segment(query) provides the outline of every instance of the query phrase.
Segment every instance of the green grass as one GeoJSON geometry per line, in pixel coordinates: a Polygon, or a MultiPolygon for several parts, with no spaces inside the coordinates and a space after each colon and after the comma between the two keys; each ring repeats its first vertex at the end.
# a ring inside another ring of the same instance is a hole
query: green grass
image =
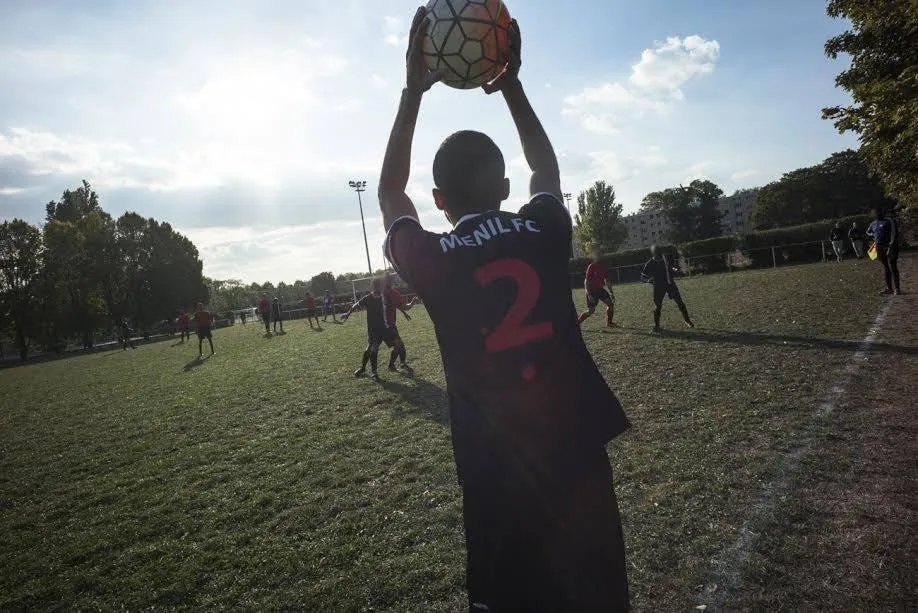
{"type": "MultiPolygon", "coordinates": [[[[0,606],[4,608],[238,608],[456,610],[464,605],[464,553],[460,500],[452,458],[442,369],[430,322],[421,307],[400,327],[417,373],[413,380],[388,372],[380,385],[352,378],[366,337],[363,316],[312,333],[303,321],[287,323],[288,334],[265,339],[254,324],[215,331],[216,357],[196,364],[196,347],[165,342],[10,369],[0,373],[0,606]]],[[[634,285],[616,288],[618,330],[605,331],[598,315],[584,324],[584,336],[603,372],[620,396],[635,428],[610,445],[628,548],[630,581],[635,609],[690,609],[717,553],[734,538],[759,490],[873,321],[882,300],[875,295],[878,271],[864,262],[850,262],[684,279],[679,286],[699,329],[684,331],[673,304],[664,305],[664,323],[673,333],[652,336],[649,287],[634,285]]]]}

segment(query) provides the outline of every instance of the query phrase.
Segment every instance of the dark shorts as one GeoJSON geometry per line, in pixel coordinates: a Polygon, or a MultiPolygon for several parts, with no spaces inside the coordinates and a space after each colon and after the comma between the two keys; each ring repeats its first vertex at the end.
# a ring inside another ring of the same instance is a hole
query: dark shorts
{"type": "Polygon", "coordinates": [[[578,459],[566,470],[541,470],[530,472],[499,462],[483,482],[463,484],[463,515],[467,547],[467,581],[470,601],[488,605],[491,610],[626,611],[629,601],[621,524],[609,462],[603,446],[589,451],[582,450],[578,459]]]}
{"type": "Polygon", "coordinates": [[[373,345],[377,346],[384,343],[389,347],[393,347],[399,337],[397,328],[392,328],[372,329],[368,331],[368,345],[373,345]]]}
{"type": "Polygon", "coordinates": [[[601,301],[607,304],[614,301],[612,295],[608,292],[606,288],[599,288],[601,289],[591,290],[587,292],[587,304],[589,308],[595,308],[601,301]]]}
{"type": "Polygon", "coordinates": [[[668,286],[654,286],[654,302],[658,304],[662,303],[663,300],[666,296],[675,301],[681,301],[681,296],[678,288],[674,282],[668,286]]]}
{"type": "Polygon", "coordinates": [[[307,308],[306,310],[306,314],[307,318],[316,318],[317,316],[317,309],[315,308],[307,308]]]}
{"type": "Polygon", "coordinates": [[[212,331],[210,326],[199,326],[197,329],[197,336],[202,339],[206,338],[208,339],[212,339],[212,331]]]}
{"type": "Polygon", "coordinates": [[[270,313],[266,312],[260,314],[261,319],[266,323],[270,323],[270,313]]]}

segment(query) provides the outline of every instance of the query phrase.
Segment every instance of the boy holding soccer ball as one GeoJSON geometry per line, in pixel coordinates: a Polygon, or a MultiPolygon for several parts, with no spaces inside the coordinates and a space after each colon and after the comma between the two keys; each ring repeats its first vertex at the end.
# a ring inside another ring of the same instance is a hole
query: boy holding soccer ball
{"type": "Polygon", "coordinates": [[[466,130],[447,137],[433,161],[434,201],[454,227],[442,235],[424,231],[407,193],[413,136],[423,95],[440,78],[426,66],[421,49],[429,22],[424,7],[414,16],[407,59],[407,79],[381,171],[379,196],[387,237],[384,250],[398,273],[421,297],[433,321],[443,359],[450,402],[452,440],[463,497],[469,607],[472,611],[626,611],[629,604],[622,531],[606,444],[630,426],[620,404],[604,380],[584,344],[570,290],[567,266],[572,234],[571,220],[562,202],[558,164],[553,148],[519,81],[520,37],[515,21],[511,24],[510,60],[499,78],[485,87],[486,93],[501,92],[518,132],[531,171],[530,200],[516,214],[499,210],[509,193],[503,155],[489,136],[466,130]]]}

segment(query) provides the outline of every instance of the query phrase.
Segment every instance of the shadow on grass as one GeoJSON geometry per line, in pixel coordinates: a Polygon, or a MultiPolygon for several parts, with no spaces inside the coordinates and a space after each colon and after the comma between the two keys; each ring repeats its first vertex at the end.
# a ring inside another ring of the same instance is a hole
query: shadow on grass
{"type": "Polygon", "coordinates": [[[288,333],[284,330],[276,331],[277,330],[273,331],[273,335],[278,336],[285,335],[288,333]]]}
{"type": "MultiPolygon", "coordinates": [[[[445,389],[431,383],[419,377],[403,375],[398,379],[380,379],[379,384],[385,390],[398,396],[413,408],[407,409],[401,408],[392,410],[393,415],[401,417],[408,415],[416,415],[447,426],[449,422],[448,398],[445,389]]],[[[394,375],[397,373],[386,373],[394,375]]]]}
{"type": "Polygon", "coordinates": [[[177,347],[185,344],[185,341],[179,341],[171,345],[171,347],[177,347]]]}
{"type": "Polygon", "coordinates": [[[208,358],[197,357],[187,363],[184,367],[184,372],[190,372],[195,368],[202,365],[208,358]]]}
{"type": "MultiPolygon", "coordinates": [[[[853,352],[863,349],[861,341],[852,341],[785,335],[730,331],[713,329],[708,331],[688,330],[663,330],[657,334],[642,330],[632,330],[633,334],[648,336],[661,336],[686,340],[728,344],[762,346],[771,345],[784,347],[803,348],[822,348],[853,352]]],[[[870,345],[868,352],[873,353],[898,353],[906,355],[918,355],[918,346],[909,346],[875,342],[870,345]]]]}

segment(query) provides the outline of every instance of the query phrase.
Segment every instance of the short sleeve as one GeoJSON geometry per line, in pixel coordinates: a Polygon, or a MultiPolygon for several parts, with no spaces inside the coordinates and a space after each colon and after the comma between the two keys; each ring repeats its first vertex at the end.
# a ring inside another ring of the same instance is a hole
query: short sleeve
{"type": "Polygon", "coordinates": [[[439,250],[439,239],[438,235],[425,231],[415,217],[401,217],[392,224],[385,239],[384,246],[385,255],[401,278],[416,291],[423,292],[437,279],[435,268],[441,254],[439,250]]]}
{"type": "Polygon", "coordinates": [[[535,220],[544,231],[555,233],[563,238],[565,245],[569,245],[572,235],[572,223],[570,215],[562,202],[556,195],[548,193],[540,193],[533,196],[531,200],[518,211],[523,217],[535,220]]]}

